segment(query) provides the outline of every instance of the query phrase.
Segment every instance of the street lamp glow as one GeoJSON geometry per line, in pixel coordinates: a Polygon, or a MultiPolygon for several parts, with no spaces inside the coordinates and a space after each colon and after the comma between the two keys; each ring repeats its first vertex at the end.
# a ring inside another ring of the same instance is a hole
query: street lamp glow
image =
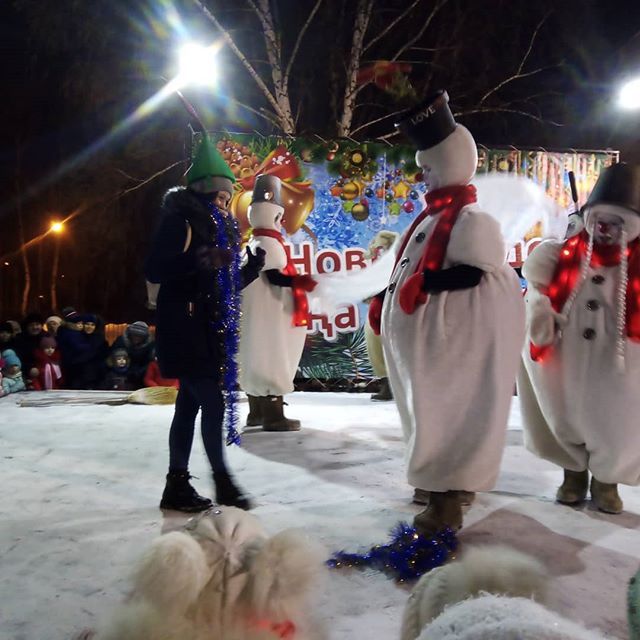
{"type": "Polygon", "coordinates": [[[50,231],[54,233],[60,233],[62,232],[64,228],[64,224],[62,222],[56,221],[51,223],[50,227],[50,231]]]}
{"type": "Polygon", "coordinates": [[[178,78],[181,84],[199,84],[203,85],[214,84],[217,78],[217,53],[220,45],[203,46],[195,43],[189,43],[181,47],[178,54],[179,66],[178,78]]]}
{"type": "Polygon", "coordinates": [[[640,108],[640,78],[635,79],[630,81],[623,85],[618,96],[618,103],[621,108],[631,110],[640,108]]]}

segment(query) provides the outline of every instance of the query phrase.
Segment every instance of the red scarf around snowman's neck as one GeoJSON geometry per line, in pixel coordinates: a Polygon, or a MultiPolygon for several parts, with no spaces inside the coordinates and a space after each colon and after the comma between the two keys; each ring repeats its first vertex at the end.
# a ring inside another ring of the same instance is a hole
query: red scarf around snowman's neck
{"type": "Polygon", "coordinates": [[[433,231],[426,245],[425,250],[414,271],[414,275],[403,284],[403,288],[409,288],[414,291],[401,291],[400,305],[406,313],[410,314],[414,312],[418,304],[425,304],[429,296],[420,287],[416,287],[413,279],[420,278],[425,270],[441,270],[443,265],[452,230],[462,208],[467,205],[476,202],[476,189],[473,185],[449,186],[431,191],[425,197],[426,207],[415,219],[405,236],[396,259],[396,266],[400,260],[408,243],[413,237],[414,232],[427,216],[440,214],[433,231]]]}
{"type": "MultiPolygon", "coordinates": [[[[293,326],[298,327],[305,327],[309,325],[309,306],[307,297],[305,291],[301,288],[292,285],[291,289],[294,303],[293,326]]],[[[296,276],[298,273],[296,268],[288,253],[281,233],[275,230],[266,228],[258,228],[253,230],[253,237],[268,237],[276,239],[280,244],[285,252],[287,260],[287,264],[282,271],[283,274],[289,276],[296,276]]]]}
{"type": "MultiPolygon", "coordinates": [[[[581,233],[566,240],[561,248],[558,261],[551,282],[542,292],[549,297],[554,311],[561,313],[570,295],[579,282],[582,264],[586,257],[589,240],[588,232],[584,229],[581,233]]],[[[627,249],[628,269],[628,280],[626,296],[626,333],[628,338],[634,341],[640,341],[640,238],[630,242],[627,249]]],[[[590,266],[603,267],[618,266],[621,258],[621,250],[619,245],[608,245],[594,244],[590,266]]],[[[535,361],[542,360],[552,345],[538,346],[530,343],[531,358],[535,361]]]]}

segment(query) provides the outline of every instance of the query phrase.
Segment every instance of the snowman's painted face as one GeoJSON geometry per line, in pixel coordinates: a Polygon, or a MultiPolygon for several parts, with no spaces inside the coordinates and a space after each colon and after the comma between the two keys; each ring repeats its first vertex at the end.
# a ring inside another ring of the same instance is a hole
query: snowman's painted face
{"type": "Polygon", "coordinates": [[[616,205],[602,204],[597,204],[588,209],[585,213],[585,224],[588,232],[592,235],[595,242],[599,244],[612,245],[619,244],[622,237],[622,232],[626,231],[627,241],[630,242],[640,235],[640,215],[628,209],[616,205]]]}
{"type": "Polygon", "coordinates": [[[618,216],[608,214],[604,214],[599,216],[595,222],[594,234],[594,238],[597,243],[609,245],[619,244],[624,226],[624,221],[618,216]]]}
{"type": "Polygon", "coordinates": [[[429,191],[449,186],[468,185],[475,174],[478,158],[476,144],[470,132],[463,125],[457,125],[453,133],[435,146],[425,150],[419,150],[416,154],[416,163],[423,171],[425,185],[429,191]]]}

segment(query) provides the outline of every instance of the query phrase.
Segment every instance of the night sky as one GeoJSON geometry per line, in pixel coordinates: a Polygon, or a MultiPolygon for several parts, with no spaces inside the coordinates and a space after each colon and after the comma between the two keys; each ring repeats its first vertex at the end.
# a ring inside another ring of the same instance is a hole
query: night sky
{"type": "MultiPolygon", "coordinates": [[[[60,244],[60,299],[120,321],[144,313],[144,284],[140,265],[162,191],[180,180],[184,163],[134,190],[146,178],[185,158],[188,119],[176,98],[125,128],[121,123],[174,72],[173,48],[188,36],[210,41],[218,35],[192,2],[163,0],[134,2],[98,0],[7,0],[0,7],[0,28],[5,86],[0,149],[0,317],[19,316],[24,277],[20,245],[44,233],[52,217],[73,217],[60,244]]],[[[545,18],[524,70],[542,68],[542,72],[506,86],[499,97],[529,107],[543,120],[484,113],[462,119],[480,143],[490,146],[526,146],[552,149],[619,148],[623,160],[640,162],[640,112],[622,112],[615,104],[615,94],[624,77],[640,73],[640,2],[632,0],[586,1],[452,0],[417,46],[451,48],[434,65],[427,64],[433,54],[414,52],[411,79],[422,92],[429,68],[432,85],[450,89],[452,104],[469,110],[478,96],[514,70],[539,20],[545,18]]],[[[340,71],[350,40],[349,11],[356,1],[327,0],[302,46],[292,75],[291,97],[301,104],[299,134],[334,135],[335,115],[331,111],[336,69],[340,71]]],[[[232,103],[231,97],[259,109],[266,102],[227,47],[220,55],[223,79],[216,91],[191,90],[188,95],[212,127],[274,132],[267,122],[232,103]]],[[[208,1],[269,81],[261,32],[242,0],[208,1]]],[[[32,286],[28,307],[47,313],[47,275],[54,247],[50,237],[29,246],[32,286]]],[[[313,3],[309,0],[273,0],[272,5],[284,35],[285,51],[313,3]]],[[[379,1],[371,30],[380,31],[409,0],[379,1]]],[[[398,108],[371,92],[358,116],[370,119],[398,108]]],[[[398,28],[389,35],[387,45],[368,54],[382,60],[409,35],[398,28]]],[[[387,121],[366,130],[366,138],[384,135],[392,129],[387,121]]]]}

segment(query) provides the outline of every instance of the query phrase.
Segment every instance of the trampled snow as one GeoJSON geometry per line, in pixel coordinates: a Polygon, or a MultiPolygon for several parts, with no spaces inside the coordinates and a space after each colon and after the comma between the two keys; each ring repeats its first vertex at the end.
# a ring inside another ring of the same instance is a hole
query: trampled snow
{"type": "MultiPolygon", "coordinates": [[[[164,516],[158,508],[167,462],[167,434],[173,410],[171,406],[102,405],[19,407],[15,402],[26,394],[0,399],[0,441],[2,460],[0,563],[0,639],[5,640],[67,640],[82,628],[94,626],[126,595],[129,567],[155,536],[186,521],[186,516],[164,516]]],[[[412,489],[405,482],[401,431],[394,403],[371,403],[368,395],[296,393],[289,397],[288,415],[302,420],[303,430],[297,433],[266,433],[255,427],[244,431],[242,448],[228,449],[230,464],[238,480],[259,504],[254,512],[271,532],[299,526],[323,543],[328,551],[357,550],[385,541],[390,529],[400,520],[411,520],[421,507],[411,504],[412,489]]],[[[621,487],[626,511],[617,517],[599,513],[588,503],[577,510],[555,504],[553,500],[562,472],[523,449],[518,403],[514,400],[501,476],[494,492],[479,495],[467,513],[460,537],[463,546],[479,543],[506,543],[534,554],[547,564],[553,576],[553,594],[556,608],[571,618],[602,629],[613,638],[626,638],[625,592],[627,580],[636,571],[640,556],[640,489],[621,487]]],[[[333,640],[393,640],[398,638],[402,611],[409,590],[374,572],[332,571],[326,593],[318,603],[333,640]]],[[[212,485],[200,438],[196,436],[191,468],[197,490],[211,496],[212,485]]],[[[247,415],[247,404],[241,405],[242,418],[247,415]]]]}

